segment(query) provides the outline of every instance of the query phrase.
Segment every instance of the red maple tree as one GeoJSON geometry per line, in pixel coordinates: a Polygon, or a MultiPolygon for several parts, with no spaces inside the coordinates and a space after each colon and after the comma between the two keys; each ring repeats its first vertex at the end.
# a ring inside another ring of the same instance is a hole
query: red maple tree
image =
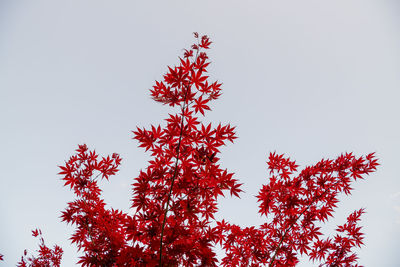
{"type": "MultiPolygon", "coordinates": [[[[269,183],[262,187],[257,197],[259,203],[259,213],[266,218],[265,223],[257,227],[243,227],[215,219],[218,198],[226,193],[239,198],[241,184],[225,169],[220,166],[219,159],[220,147],[235,140],[234,126],[203,124],[200,119],[210,109],[209,103],[221,96],[221,83],[209,80],[206,69],[210,63],[206,51],[211,43],[208,37],[195,34],[196,43],[183,54],[178,66],[169,67],[161,82],[157,80],[150,92],[154,100],[178,109],[177,114],[169,115],[165,120],[165,125],[152,125],[149,129],[137,128],[133,133],[140,146],[151,153],[152,158],[147,168],[139,173],[133,184],[132,206],[134,215],[118,210],[106,208],[98,183],[99,179],[108,179],[118,171],[121,160],[118,154],[102,157],[85,145],[80,145],[73,156],[60,169],[66,186],[73,190],[76,197],[62,213],[62,220],[75,226],[71,240],[83,254],[78,263],[84,266],[218,266],[296,266],[300,255],[305,255],[322,266],[357,266],[357,257],[352,249],[362,246],[363,235],[357,223],[365,210],[361,209],[349,215],[346,223],[337,227],[337,234],[333,237],[324,238],[317,223],[327,221],[333,214],[340,193],[350,194],[352,182],[375,170],[378,164],[373,153],[359,158],[348,152],[333,160],[325,159],[300,171],[296,162],[283,155],[271,153],[267,162],[270,173],[269,183]],[[220,263],[214,249],[219,243],[225,252],[225,256],[220,263]]],[[[62,251],[60,247],[48,248],[40,236],[39,256],[26,257],[26,251],[18,266],[60,266],[62,251]]],[[[32,235],[41,235],[40,230],[35,230],[32,235]]]]}

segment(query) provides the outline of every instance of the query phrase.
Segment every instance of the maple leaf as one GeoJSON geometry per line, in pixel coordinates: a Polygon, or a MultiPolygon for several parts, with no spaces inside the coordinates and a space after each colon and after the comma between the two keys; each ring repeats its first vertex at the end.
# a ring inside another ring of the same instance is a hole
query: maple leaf
{"type": "Polygon", "coordinates": [[[208,77],[209,76],[202,76],[202,74],[203,70],[200,69],[196,71],[192,70],[191,71],[191,81],[195,86],[198,90],[199,88],[204,86],[204,83],[208,77]]]}
{"type": "Polygon", "coordinates": [[[204,99],[203,101],[202,97],[198,97],[200,98],[194,100],[195,103],[193,105],[194,108],[196,113],[199,112],[204,116],[204,110],[210,110],[210,109],[208,105],[206,105],[209,101],[209,99],[204,99]]]}
{"type": "Polygon", "coordinates": [[[41,234],[40,230],[36,229],[34,230],[32,230],[32,236],[36,237],[40,234],[41,234]]]}

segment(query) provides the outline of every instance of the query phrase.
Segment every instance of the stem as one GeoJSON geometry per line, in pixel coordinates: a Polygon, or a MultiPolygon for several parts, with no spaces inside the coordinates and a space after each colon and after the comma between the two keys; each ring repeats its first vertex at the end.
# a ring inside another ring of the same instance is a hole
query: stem
{"type": "MultiPolygon", "coordinates": [[[[159,262],[159,266],[161,267],[162,265],[162,258],[163,238],[165,225],[168,211],[169,211],[169,204],[171,197],[173,187],[177,174],[178,165],[180,152],[180,148],[182,139],[183,133],[184,115],[182,113],[181,125],[180,134],[177,149],[177,154],[175,163],[174,172],[172,178],[172,180],[168,195],[168,198],[166,204],[162,226],[161,233],[160,241],[159,262]]],[[[184,103],[182,110],[183,113],[186,107],[186,93],[184,103]]]]}
{"type": "MultiPolygon", "coordinates": [[[[280,239],[280,241],[277,246],[274,252],[274,254],[269,265],[269,267],[272,267],[273,262],[274,262],[277,255],[278,250],[282,244],[288,232],[291,230],[295,223],[297,223],[298,219],[303,215],[305,211],[307,211],[312,204],[311,202],[300,214],[299,214],[294,223],[287,229],[286,230],[280,239]]],[[[320,196],[316,197],[319,198],[320,196]]]]}
{"type": "MultiPolygon", "coordinates": [[[[185,116],[184,115],[185,109],[187,109],[190,104],[189,102],[187,105],[187,96],[188,92],[190,89],[192,84],[190,83],[185,87],[186,91],[184,95],[184,102],[182,108],[182,115],[180,129],[180,133],[177,148],[177,152],[174,170],[174,173],[173,173],[171,185],[169,190],[168,197],[166,204],[162,226],[161,231],[160,241],[159,258],[159,267],[162,267],[162,259],[163,239],[166,220],[169,209],[169,203],[171,199],[172,191],[174,183],[176,179],[180,152],[181,143],[183,135],[184,121],[185,116]]],[[[196,62],[199,54],[199,49],[197,49],[197,50],[194,62],[196,62]]]]}
{"type": "Polygon", "coordinates": [[[282,244],[288,233],[293,227],[297,222],[302,215],[310,208],[313,203],[328,192],[330,188],[338,184],[339,182],[336,183],[331,185],[323,192],[319,195],[314,198],[308,206],[303,209],[303,210],[298,216],[295,220],[290,226],[284,233],[280,239],[280,241],[277,246],[275,250],[274,249],[274,254],[269,265],[267,266],[272,267],[276,257],[279,249],[282,244]]]}

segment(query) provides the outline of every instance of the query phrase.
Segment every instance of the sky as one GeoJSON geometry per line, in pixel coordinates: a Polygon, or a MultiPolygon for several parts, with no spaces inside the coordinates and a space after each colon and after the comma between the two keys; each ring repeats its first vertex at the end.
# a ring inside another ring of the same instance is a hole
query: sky
{"type": "MultiPolygon", "coordinates": [[[[366,210],[361,222],[366,237],[364,246],[359,252],[359,263],[366,266],[400,266],[400,185],[399,173],[400,129],[400,3],[396,0],[339,0],[331,1],[309,0],[295,1],[249,0],[245,1],[225,0],[112,1],[88,0],[55,1],[51,0],[21,1],[2,0],[0,7],[0,253],[6,257],[0,266],[15,266],[24,249],[37,250],[37,242],[31,235],[31,229],[41,228],[48,245],[58,244],[65,250],[61,266],[73,266],[78,254],[68,239],[73,229],[60,221],[59,215],[73,196],[60,179],[58,167],[73,154],[78,144],[84,143],[101,154],[119,153],[124,158],[120,172],[102,185],[106,202],[112,207],[129,211],[132,184],[140,169],[145,169],[150,155],[138,146],[131,132],[137,126],[144,127],[161,123],[173,110],[150,99],[149,88],[167,71],[167,67],[178,63],[178,58],[193,41],[192,32],[208,35],[213,42],[209,55],[212,63],[209,68],[210,77],[223,82],[223,96],[211,106],[203,121],[230,123],[236,127],[238,139],[222,149],[221,163],[244,184],[241,199],[221,199],[218,217],[243,226],[262,224],[255,196],[268,179],[266,160],[270,152],[284,153],[303,167],[325,158],[334,158],[346,151],[360,156],[375,151],[381,165],[376,172],[355,184],[352,196],[343,198],[333,220],[323,228],[330,232],[338,224],[342,224],[349,213],[364,206],[366,210]]],[[[299,266],[314,266],[306,261],[299,266]]]]}

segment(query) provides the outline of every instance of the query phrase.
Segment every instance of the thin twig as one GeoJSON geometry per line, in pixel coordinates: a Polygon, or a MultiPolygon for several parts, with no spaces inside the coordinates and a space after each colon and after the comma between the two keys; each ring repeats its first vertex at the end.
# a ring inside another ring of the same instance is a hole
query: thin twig
{"type": "MultiPolygon", "coordinates": [[[[169,211],[169,204],[171,197],[173,187],[177,174],[178,165],[180,152],[180,147],[183,134],[184,115],[182,114],[181,124],[180,135],[177,148],[177,154],[175,163],[174,172],[172,178],[172,180],[166,204],[162,226],[161,233],[160,241],[159,262],[159,266],[161,267],[162,265],[162,256],[163,238],[165,225],[168,211],[169,211]]],[[[186,107],[186,93],[183,107],[181,112],[184,112],[186,107]]]]}
{"type": "Polygon", "coordinates": [[[277,246],[275,250],[274,249],[274,254],[269,265],[267,266],[272,267],[276,257],[279,249],[282,244],[288,233],[293,227],[297,222],[299,219],[317,200],[328,192],[332,187],[337,185],[340,181],[339,181],[334,184],[332,184],[323,192],[319,195],[314,198],[311,202],[298,216],[295,220],[290,226],[284,233],[280,239],[280,241],[277,246]]]}
{"type": "MultiPolygon", "coordinates": [[[[184,113],[190,104],[188,103],[187,105],[187,95],[192,85],[190,82],[186,87],[186,91],[184,95],[184,103],[182,107],[182,115],[180,129],[180,134],[178,143],[177,148],[177,153],[174,170],[174,173],[173,173],[171,185],[169,190],[168,197],[166,204],[162,226],[161,233],[160,241],[159,260],[159,266],[162,267],[162,257],[163,239],[166,220],[169,209],[169,203],[171,198],[173,186],[176,179],[178,167],[180,153],[181,143],[183,135],[184,123],[184,117],[185,119],[184,113]]],[[[196,63],[199,52],[199,48],[196,53],[195,60],[196,63]]]]}

